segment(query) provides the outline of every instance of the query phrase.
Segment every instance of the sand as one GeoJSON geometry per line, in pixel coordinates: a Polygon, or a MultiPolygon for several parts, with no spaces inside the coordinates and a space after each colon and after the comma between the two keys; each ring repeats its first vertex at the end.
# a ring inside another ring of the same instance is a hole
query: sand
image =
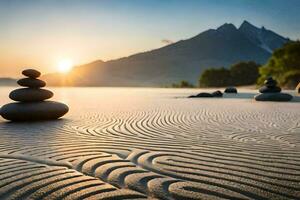
{"type": "MultiPolygon", "coordinates": [[[[69,104],[70,112],[61,120],[30,123],[8,123],[0,118],[0,199],[144,199],[148,198],[159,199],[296,199],[300,197],[300,109],[299,96],[289,103],[273,102],[257,102],[252,99],[256,91],[245,90],[241,95],[226,95],[222,98],[206,99],[187,99],[186,96],[200,91],[193,89],[93,88],[51,88],[56,95],[53,99],[69,104]]],[[[7,97],[11,88],[1,88],[0,105],[11,101],[7,97]]]]}

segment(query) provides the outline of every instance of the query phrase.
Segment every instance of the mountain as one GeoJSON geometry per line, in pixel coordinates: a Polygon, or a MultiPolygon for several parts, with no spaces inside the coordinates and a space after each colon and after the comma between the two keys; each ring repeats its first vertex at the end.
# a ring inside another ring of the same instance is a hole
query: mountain
{"type": "Polygon", "coordinates": [[[131,56],[105,62],[100,60],[74,68],[71,73],[66,76],[55,74],[50,74],[44,77],[50,85],[96,86],[141,86],[152,87],[167,86],[182,80],[186,80],[196,84],[200,74],[205,68],[214,67],[227,66],[240,61],[255,61],[258,63],[264,64],[271,55],[272,51],[290,40],[264,28],[258,28],[246,21],[245,20],[238,29],[232,24],[227,23],[216,29],[210,29],[201,33],[196,36],[186,40],[182,40],[164,47],[146,52],[136,54],[131,56]]]}
{"type": "Polygon", "coordinates": [[[8,78],[0,78],[0,86],[17,86],[17,80],[16,79],[8,78]]]}
{"type": "Polygon", "coordinates": [[[289,40],[281,36],[272,31],[265,29],[264,27],[260,28],[260,29],[250,24],[250,23],[246,21],[245,20],[241,26],[240,26],[239,30],[249,39],[254,43],[256,44],[270,53],[272,53],[275,49],[279,48],[285,43],[289,40]]]}

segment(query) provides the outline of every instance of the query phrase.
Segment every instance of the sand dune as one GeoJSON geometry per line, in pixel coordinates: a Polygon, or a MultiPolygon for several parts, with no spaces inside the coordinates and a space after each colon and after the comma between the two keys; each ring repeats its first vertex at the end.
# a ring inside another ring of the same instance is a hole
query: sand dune
{"type": "MultiPolygon", "coordinates": [[[[255,102],[250,96],[256,92],[248,91],[238,97],[230,96],[219,99],[188,99],[184,97],[200,91],[197,90],[161,89],[101,88],[69,89],[53,89],[57,95],[55,98],[68,104],[71,109],[69,114],[63,120],[32,123],[6,123],[0,120],[0,199],[144,199],[148,198],[159,199],[297,199],[300,195],[300,104],[297,99],[290,103],[255,102]]],[[[9,100],[1,92],[0,103],[5,103],[9,100]]]]}

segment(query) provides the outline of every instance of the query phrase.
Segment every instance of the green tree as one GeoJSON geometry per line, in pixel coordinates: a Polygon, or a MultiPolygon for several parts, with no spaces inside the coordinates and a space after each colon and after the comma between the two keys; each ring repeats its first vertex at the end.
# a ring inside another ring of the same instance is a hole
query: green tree
{"type": "Polygon", "coordinates": [[[176,84],[172,84],[172,87],[175,88],[195,88],[193,87],[195,86],[187,81],[183,80],[178,84],[174,83],[176,84]]]}
{"type": "Polygon", "coordinates": [[[248,85],[255,84],[259,75],[259,69],[260,65],[252,61],[248,61],[250,62],[240,62],[231,66],[229,70],[223,67],[221,68],[210,68],[206,70],[202,73],[200,77],[199,82],[200,87],[222,87],[232,85],[237,86],[244,85],[248,85]]]}
{"type": "Polygon", "coordinates": [[[228,85],[231,85],[231,77],[230,70],[227,69],[223,67],[218,69],[214,68],[206,69],[202,74],[200,78],[199,83],[200,87],[220,87],[228,85]]]}
{"type": "Polygon", "coordinates": [[[286,44],[281,48],[274,51],[271,58],[269,60],[266,65],[260,68],[259,72],[261,76],[260,77],[258,81],[258,84],[262,84],[265,79],[269,76],[273,76],[273,78],[277,80],[281,86],[285,86],[291,88],[295,88],[297,84],[300,80],[300,41],[293,41],[295,42],[290,42],[286,44]]]}
{"type": "Polygon", "coordinates": [[[240,62],[231,66],[230,71],[231,76],[232,80],[232,84],[238,86],[244,85],[248,85],[255,84],[259,76],[259,69],[260,65],[252,61],[248,61],[250,62],[240,62]]]}

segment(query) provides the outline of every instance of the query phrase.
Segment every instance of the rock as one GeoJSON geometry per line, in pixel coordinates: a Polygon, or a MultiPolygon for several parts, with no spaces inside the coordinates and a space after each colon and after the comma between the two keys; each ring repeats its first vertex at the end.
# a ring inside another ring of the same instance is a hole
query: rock
{"type": "Polygon", "coordinates": [[[48,120],[52,120],[57,119],[61,117],[66,114],[69,110],[68,106],[64,104],[52,101],[42,101],[44,102],[24,103],[12,103],[4,105],[1,109],[0,112],[3,118],[13,121],[27,121],[48,120]]]}
{"type": "Polygon", "coordinates": [[[263,94],[259,94],[255,96],[255,100],[258,101],[282,101],[280,102],[285,101],[290,101],[293,97],[292,95],[284,93],[261,93],[263,94]]]}
{"type": "Polygon", "coordinates": [[[17,89],[12,91],[9,95],[9,98],[15,101],[28,102],[33,102],[42,101],[50,98],[54,95],[53,94],[51,91],[43,89],[33,88],[20,88],[22,89],[17,89]]]}
{"type": "Polygon", "coordinates": [[[39,89],[47,84],[43,81],[38,79],[35,79],[41,75],[39,71],[32,69],[27,69],[22,72],[22,74],[30,78],[25,78],[18,80],[18,84],[27,88],[16,89],[9,94],[10,98],[15,101],[20,101],[17,103],[12,103],[4,105],[0,110],[0,114],[4,118],[8,120],[15,121],[29,121],[48,120],[52,120],[57,119],[61,117],[67,113],[69,109],[68,106],[62,103],[51,101],[43,101],[50,98],[54,95],[50,90],[39,89]]]}
{"type": "Polygon", "coordinates": [[[296,88],[296,92],[299,94],[300,94],[300,81],[296,88]]]}
{"type": "Polygon", "coordinates": [[[190,98],[195,98],[208,97],[213,97],[213,95],[209,93],[201,92],[203,93],[196,94],[198,95],[192,95],[188,97],[190,98]]]}
{"type": "Polygon", "coordinates": [[[223,93],[222,92],[218,90],[218,91],[213,92],[212,95],[214,97],[222,97],[223,95],[223,93]]]}
{"type": "Polygon", "coordinates": [[[43,81],[38,79],[30,78],[24,78],[17,81],[17,83],[21,86],[33,88],[39,88],[44,87],[46,86],[46,82],[43,81]]]}
{"type": "Polygon", "coordinates": [[[271,77],[268,78],[268,79],[264,81],[265,86],[261,87],[258,91],[262,94],[259,94],[254,97],[256,101],[290,101],[293,97],[292,95],[284,93],[281,93],[281,88],[277,86],[277,81],[275,80],[271,77]]]}
{"type": "Polygon", "coordinates": [[[224,92],[225,93],[237,93],[237,89],[234,87],[227,87],[224,92]]]}
{"type": "Polygon", "coordinates": [[[22,73],[23,75],[28,77],[31,78],[36,78],[40,76],[42,74],[40,72],[34,69],[25,69],[27,70],[23,70],[22,73]]]}
{"type": "Polygon", "coordinates": [[[277,93],[281,92],[281,88],[277,86],[270,87],[266,86],[264,86],[260,88],[259,91],[261,93],[277,93]]]}
{"type": "Polygon", "coordinates": [[[264,84],[268,87],[273,87],[277,85],[277,81],[275,80],[271,77],[268,78],[268,79],[264,81],[264,84]]]}

